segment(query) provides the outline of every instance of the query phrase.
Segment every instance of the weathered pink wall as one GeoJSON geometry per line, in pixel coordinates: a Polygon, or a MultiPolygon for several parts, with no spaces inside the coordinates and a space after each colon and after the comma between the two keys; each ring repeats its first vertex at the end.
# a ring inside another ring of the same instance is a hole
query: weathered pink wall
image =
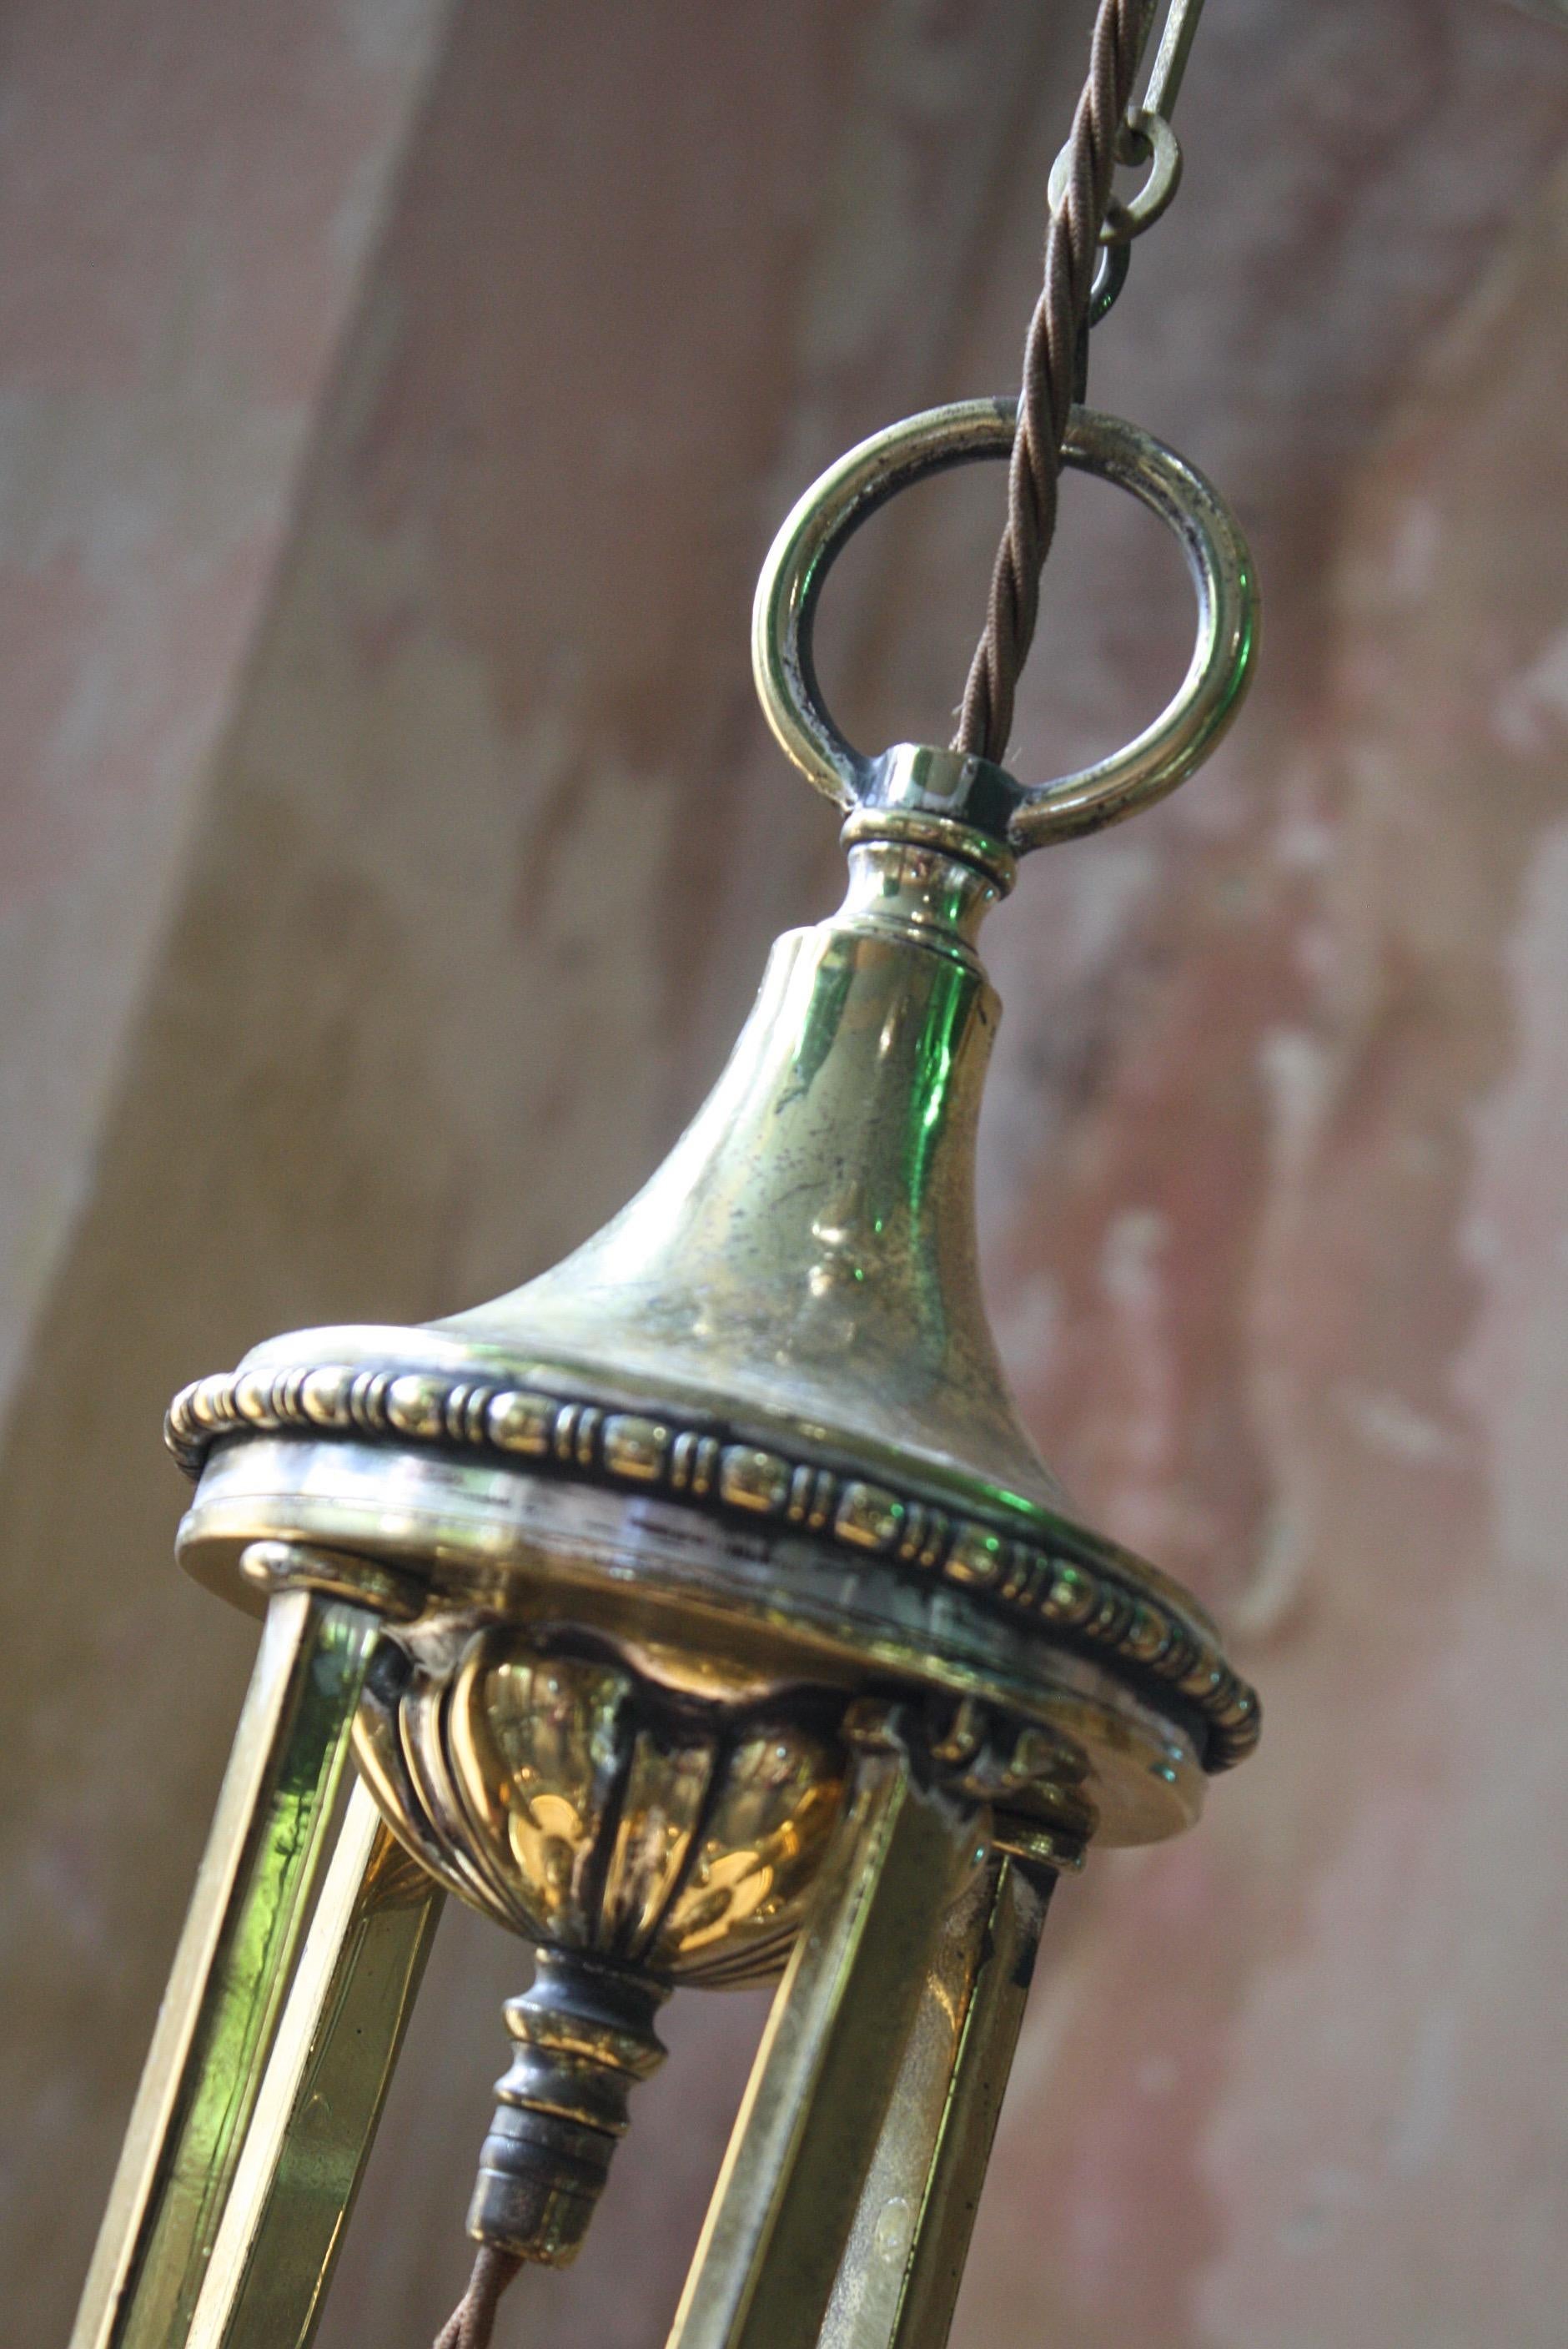
{"type": "Polygon", "coordinates": [[[0,1390],[8,1384],[86,1187],[119,1048],[158,935],[205,760],[232,705],[236,677],[291,515],[296,477],[443,11],[442,0],[335,0],[327,6],[136,0],[107,11],[76,0],[14,0],[0,51],[5,126],[0,153],[0,620],[5,673],[0,940],[0,1390]]]}
{"type": "MultiPolygon", "coordinates": [[[[1307,721],[1245,748],[1233,768],[1254,797],[1212,798],[1169,895],[1140,924],[1150,967],[1110,1068],[1011,1216],[995,1260],[1051,1342],[1014,1358],[1067,1469],[1110,1521],[1212,1590],[1267,1694],[1266,1748],[1188,1845],[1115,1865],[1058,1912],[1057,1951],[1003,2134],[960,2338],[1272,2344],[1559,2343],[1568,2305],[1568,2069],[1557,2005],[1568,1948],[1567,1743],[1557,1690],[1568,1645],[1563,1414],[1568,1397],[1568,1068],[1561,1036],[1568,936],[1568,188],[1560,171],[1406,365],[1367,440],[1346,453],[1314,599],[1320,626],[1307,721]]],[[[1269,636],[1276,677],[1300,666],[1287,574],[1269,636]]]]}
{"type": "MultiPolygon", "coordinates": [[[[1568,39],[1488,0],[1212,0],[1182,109],[1188,181],[1097,346],[1092,396],[1176,440],[1242,506],[1270,598],[1263,683],[1213,771],[1140,824],[1032,863],[988,949],[1008,1006],[985,1142],[984,1242],[999,1334],[1031,1420],[1088,1513],[1200,1587],[1266,1693],[1266,1745],[1181,1846],[1099,1863],[1057,1901],[959,2318],[959,2343],[1078,2349],[1546,2349],[1568,2303],[1568,2076],[1556,2008],[1568,1945],[1557,1679],[1568,1665],[1561,1423],[1568,1394],[1568,39]]],[[[195,531],[202,560],[243,571],[208,640],[182,564],[107,570],[91,635],[42,622],[20,675],[96,714],[104,756],[180,779],[160,861],[66,859],[35,932],[108,1009],[78,1030],[13,1024],[6,1086],[72,1088],[46,1179],[77,1187],[26,1294],[30,1345],[0,1454],[0,1548],[25,1709],[12,1872],[33,1887],[13,1956],[14,2267],[24,2343],[60,2338],[199,1840],[246,1635],[160,1565],[180,1494],[154,1437],[168,1389],[270,1329],[339,1315],[422,1315],[492,1291],[561,1249],[626,1192],[698,1095],[773,929],[831,899],[833,825],[762,740],[745,672],[745,602],[773,519],[818,463],[902,408],[1008,382],[1037,264],[1040,191],[1078,67],[1057,15],[1004,1],[614,12],[469,0],[447,30],[372,259],[363,207],[330,267],[319,241],[358,171],[385,172],[436,19],[403,16],[393,57],[334,49],[338,94],[260,88],[254,16],[170,18],[171,55],[211,55],[203,136],[245,114],[241,223],[267,218],[279,346],[310,316],[264,494],[195,531]],[[166,630],[185,763],[115,713],[130,628],[166,630]],[[286,539],[280,509],[307,428],[316,441],[286,539]],[[323,365],[352,285],[356,319],[330,390],[323,365]],[[135,952],[99,910],[111,874],[135,952]]],[[[424,2338],[463,2271],[460,2215],[521,1952],[459,1917],[444,1930],[323,2342],[424,2338]]],[[[501,2338],[646,2344],[668,2317],[757,2025],[757,2002],[689,1997],[581,2269],[519,2285],[501,2338]]],[[[1017,730],[1021,771],[1074,763],[1140,719],[1181,667],[1190,616],[1179,566],[1110,492],[1076,484],[1017,730]]],[[[861,733],[936,733],[961,680],[1001,486],[970,473],[884,519],[829,598],[827,673],[861,733]]],[[[117,543],[118,476],[32,457],[28,498],[117,543]]],[[[99,244],[104,320],[145,246],[175,282],[163,212],[127,199],[99,244]]],[[[181,398],[150,364],[102,409],[182,450],[181,398]]],[[[255,439],[250,372],[196,367],[207,433],[255,439]]],[[[88,787],[48,761],[6,825],[76,823],[88,787]]],[[[104,36],[37,14],[36,73],[76,78],[104,36]]],[[[139,493],[148,544],[182,527],[174,464],[139,493]]],[[[217,246],[212,315],[247,316],[243,250],[217,246]]],[[[57,292],[71,264],[47,217],[28,271],[57,292]]],[[[160,152],[160,74],[124,142],[160,152]]]]}
{"type": "MultiPolygon", "coordinates": [[[[156,1326],[164,1300],[141,1290],[142,1226],[121,1213],[98,1330],[64,1376],[74,1401],[51,1458],[30,1433],[27,1392],[54,1361],[50,1324],[105,1185],[105,1142],[133,1071],[136,1007],[158,979],[167,925],[206,800],[210,769],[295,507],[300,474],[444,15],[439,0],[129,0],[107,11],[68,0],[14,0],[0,39],[0,1409],[11,1531],[1,1571],[11,1672],[4,1735],[0,2243],[9,2340],[63,2339],[129,2075],[151,2014],[143,1964],[163,1964],[169,1902],[139,1855],[167,1841],[189,1865],[211,1786],[188,1797],[149,1755],[143,1709],[159,1692],[115,1617],[115,1586],[136,1587],[134,1495],[109,1497],[112,1465],[92,1433],[107,1353],[123,1359],[126,1324],[156,1326]],[[101,1538],[72,1548],[69,1493],[105,1478],[101,1538]]],[[[227,1710],[241,1661],[218,1644],[167,1667],[208,1776],[214,1754],[201,1707],[227,1710]]]]}

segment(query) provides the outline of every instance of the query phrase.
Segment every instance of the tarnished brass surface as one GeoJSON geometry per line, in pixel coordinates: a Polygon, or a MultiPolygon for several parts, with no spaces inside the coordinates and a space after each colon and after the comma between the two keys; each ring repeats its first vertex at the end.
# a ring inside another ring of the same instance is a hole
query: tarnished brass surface
{"type": "MultiPolygon", "coordinates": [[[[1087,1758],[1102,1843],[1144,1842],[1181,1831],[1199,1815],[1205,1786],[1195,1719],[1157,1677],[1143,1689],[1103,1667],[1092,1644],[1042,1638],[1039,1619],[990,1604],[928,1572],[892,1571],[886,1561],[789,1533],[774,1537],[655,1499],[636,1500],[577,1478],[552,1478],[444,1457],[435,1447],[397,1454],[396,1509],[389,1506],[387,1451],[353,1442],[292,1444],[257,1436],[220,1449],[204,1474],[199,1502],[205,1558],[219,1561],[253,1534],[293,1521],[341,1550],[357,1541],[430,1561],[438,1602],[548,1628],[576,1621],[654,1655],[661,1676],[719,1696],[791,1681],[826,1681],[856,1692],[872,1676],[978,1696],[1078,1744],[1087,1758]]],[[[1095,1600],[1097,1624],[1135,1620],[1132,1600],[1105,1592],[1095,1600]]]]}
{"type": "Polygon", "coordinates": [[[353,1794],[282,2018],[190,2332],[191,2349],[303,2349],[314,2333],[443,1903],[442,1889],[390,1835],[365,1788],[353,1794]]]}
{"type": "MultiPolygon", "coordinates": [[[[594,1391],[653,1401],[777,1441],[953,1487],[954,1500],[1060,1510],[1063,1495],[1016,1420],[979,1299],[974,1216],[974,1133],[998,1006],[969,943],[978,916],[998,893],[995,877],[954,855],[903,843],[863,841],[851,847],[849,895],[834,919],[780,938],[728,1065],[687,1132],[635,1200],[583,1247],[521,1290],[420,1333],[363,1329],[304,1333],[255,1349],[241,1372],[254,1392],[279,1369],[297,1374],[307,1424],[354,1431],[354,1402],[312,1370],[340,1367],[345,1389],[360,1364],[427,1359],[432,1371],[469,1368],[476,1382],[509,1369],[591,1374],[594,1391]]],[[[171,1430],[181,1454],[196,1466],[212,1437],[246,1425],[245,1393],[234,1396],[234,1418],[203,1419],[218,1398],[199,1389],[176,1403],[171,1430]]],[[[447,1437],[439,1397],[423,1401],[411,1386],[394,1401],[392,1429],[436,1410],[432,1433],[447,1437]]],[[[636,1476],[635,1444],[650,1446],[647,1482],[660,1475],[656,1417],[648,1431],[627,1430],[626,1474],[636,1476]]],[[[525,1406],[517,1427],[487,1430],[525,1455],[531,1447],[525,1406]]]]}
{"type": "Polygon", "coordinates": [[[615,2147],[629,2125],[630,2091],[657,2069],[665,2053],[653,2025],[669,1986],[658,1978],[543,1946],[537,1951],[535,1980],[524,1996],[507,2002],[504,2016],[515,2047],[512,2064],[497,2086],[498,2103],[481,2152],[467,2223],[473,2238],[521,2260],[559,2267],[575,2260],[598,2202],[615,2147]]]}
{"type": "Polygon", "coordinates": [[[908,2038],[951,1903],[961,1897],[985,1857],[970,1815],[934,1786],[920,1785],[903,1748],[893,1739],[859,1753],[843,1821],[826,1858],[818,1898],[779,1986],[670,2338],[669,2349],[810,2349],[817,2341],[902,2069],[908,2038]]]}
{"type": "Polygon", "coordinates": [[[302,1592],[286,1592],[273,1602],[197,1885],[170,1979],[72,2337],[72,2349],[181,2349],[252,2116],[346,1744],[352,1713],[377,1623],[366,1610],[302,1592]]]}
{"type": "Polygon", "coordinates": [[[609,1657],[542,1651],[512,1627],[494,1627],[433,1639],[423,1661],[387,1640],[373,1668],[354,1736],[362,1775],[393,1830],[449,1889],[531,1941],[669,1981],[742,1980],[779,1968],[841,1797],[842,1757],[820,1702],[757,1709],[668,1701],[644,1678],[609,1657]]]}
{"type": "Polygon", "coordinates": [[[435,1878],[538,1949],[533,1987],[506,2010],[515,2051],[482,2151],[469,2225],[480,2240],[521,2258],[559,2266],[576,2257],[628,2118],[629,2092],[663,2061],[654,2015],[674,1984],[740,1982],[778,1973],[796,1936],[841,1804],[844,1760],[834,1729],[844,1704],[810,1690],[780,1691],[772,1703],[735,1704],[665,1688],[610,1652],[547,1647],[516,1625],[435,1624],[382,1645],[368,1681],[355,1740],[363,1778],[390,1826],[435,1878]]]}
{"type": "Polygon", "coordinates": [[[997,1007],[974,953],[977,922],[1007,882],[1006,853],[938,810],[955,764],[943,753],[894,753],[885,785],[895,803],[856,814],[846,904],[833,919],[779,942],[755,1011],[707,1104],[638,1199],[565,1263],[499,1302],[423,1330],[361,1329],[302,1332],[258,1349],[232,1378],[201,1381],[175,1401],[170,1440],[202,1481],[181,1537],[185,1562],[222,1586],[247,1541],[290,1536],[423,1578],[432,1604],[583,1619],[764,1676],[890,1669],[1018,1704],[1085,1738],[1105,1834],[1133,1841],[1184,1825],[1197,1806],[1193,1753],[1210,1768],[1240,1757],[1256,1736],[1255,1700],[1226,1665],[1212,1625],[1174,1585],[1073,1521],[1007,1395],[978,1294],[973,1216],[974,1126],[997,1007]],[[570,1495],[581,1486],[624,1495],[616,1511],[570,1495]]]}
{"type": "Polygon", "coordinates": [[[994,875],[940,850],[864,840],[851,848],[849,895],[835,920],[779,940],[729,1064],[693,1123],[636,1199],[580,1250],[514,1295],[438,1326],[482,1349],[528,1350],[761,1432],[824,1446],[852,1460],[1060,1508],[1063,1496],[1016,1421],[979,1298],[974,1214],[974,1131],[999,1006],[969,943],[979,916],[999,893],[994,875]]]}
{"type": "MultiPolygon", "coordinates": [[[[928,1699],[919,1717],[905,1705],[899,1717],[907,1723],[916,1721],[927,1767],[946,1788],[986,1817],[991,1843],[1037,1870],[1077,1872],[1082,1866],[1086,1847],[1099,1826],[1083,1753],[1074,1743],[1050,1737],[1034,1724],[1019,1726],[971,1697],[952,1704],[928,1699]]],[[[851,1739],[879,1734],[888,1708],[873,1698],[852,1704],[844,1717],[843,1733],[851,1739]]]]}
{"type": "Polygon", "coordinates": [[[947,1914],[933,1951],[876,2152],[860,2196],[817,2349],[944,2349],[995,2127],[1016,2046],[1053,1879],[995,1851],[947,1914]]]}

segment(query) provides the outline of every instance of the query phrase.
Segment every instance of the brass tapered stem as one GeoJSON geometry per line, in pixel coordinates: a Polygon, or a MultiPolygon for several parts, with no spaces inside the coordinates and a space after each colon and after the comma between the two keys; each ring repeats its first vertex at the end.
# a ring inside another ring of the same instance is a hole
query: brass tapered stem
{"type": "Polygon", "coordinates": [[[767,1433],[806,1434],[867,1463],[894,1462],[1059,1509],[1063,1496],[1021,1425],[995,1351],[978,1288],[974,1197],[975,1139],[984,1079],[1000,1009],[973,947],[979,919],[1007,885],[1006,854],[955,823],[912,827],[894,817],[856,818],[847,899],[833,918],[777,942],[754,1009],[715,1089],[669,1156],[627,1208],[562,1264],[495,1302],[437,1325],[446,1335],[614,1378],[767,1433]]]}

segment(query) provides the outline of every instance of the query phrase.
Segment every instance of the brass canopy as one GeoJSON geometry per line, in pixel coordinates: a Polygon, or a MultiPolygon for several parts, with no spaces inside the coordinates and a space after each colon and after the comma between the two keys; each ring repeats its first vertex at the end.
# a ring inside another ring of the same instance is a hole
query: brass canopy
{"type": "Polygon", "coordinates": [[[1175,1831],[1196,1813],[1202,1773],[1241,1758],[1256,1737],[1255,1698],[1226,1666],[1212,1623],[1176,1585],[1076,1522],[1019,1420],[992,1341],[978,1287],[973,1202],[975,1120],[999,1008],[975,951],[979,921],[1012,882],[1013,857],[943,794],[1008,782],[983,761],[906,750],[884,761],[880,800],[849,819],[849,892],[838,915],[777,942],[753,1012],[708,1102],[638,1197],[565,1261],[499,1301],[421,1329],[332,1328],[277,1339],[175,1399],[169,1439],[200,1486],[181,1534],[182,1559],[201,1578],[244,1597],[238,1559],[253,1542],[310,1543],[336,1560],[326,1579],[394,1616],[459,1609],[598,1632],[658,1657],[662,1675],[739,1692],[790,1682],[925,1684],[979,1697],[1077,1742],[1104,1840],[1137,1841],[1175,1831]]]}

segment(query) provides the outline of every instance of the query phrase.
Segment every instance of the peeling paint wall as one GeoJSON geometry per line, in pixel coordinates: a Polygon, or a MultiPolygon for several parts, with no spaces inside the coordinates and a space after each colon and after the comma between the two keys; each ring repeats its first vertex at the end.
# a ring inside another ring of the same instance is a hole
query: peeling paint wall
{"type": "MultiPolygon", "coordinates": [[[[1040,198],[1090,13],[921,0],[596,13],[555,5],[191,10],[141,0],[110,27],[69,5],[12,14],[0,350],[5,783],[0,790],[0,1556],[18,1702],[10,1730],[0,2257],[20,2349],[63,2337],[205,1823],[251,1634],[164,1565],[181,1488],[155,1438],[168,1392],[273,1329],[326,1319],[421,1318],[508,1286],[581,1237],[644,1173],[702,1091],[774,931],[832,901],[834,823],[765,744],[745,668],[749,584],[778,512],[820,462],[899,410],[1009,382],[1037,264],[1040,198]]],[[[983,1250],[999,1337],[1029,1419],[1088,1516],[1189,1579],[1221,1613],[1269,1709],[1265,1747],[1180,1846],[1098,1861],[1056,1904],[954,2340],[1070,2349],[1547,2349],[1568,2301],[1568,2066],[1558,2051],[1568,1888],[1562,1824],[1568,1244],[1568,38],[1488,0],[1212,0],[1182,108],[1187,182],[1096,345],[1092,395],[1185,448],[1240,504],[1269,595],[1263,682],[1205,778],[1133,827],[1034,860],[987,944],[1006,1008],[983,1143],[983,1250]]],[[[461,2212],[522,1955],[474,1919],[444,1928],[322,2342],[427,2339],[462,2276],[461,2212]]],[[[760,2018],[756,1997],[678,1999],[597,2238],[576,2271],[520,2284],[497,2338],[645,2344],[667,2322],[760,2018]]],[[[1013,754],[1027,774],[1079,763],[1140,721],[1181,670],[1191,616],[1180,565],[1124,500],[1074,481],[1013,754]]],[[[824,674],[855,732],[937,736],[961,684],[1002,486],[974,471],[912,497],[848,556],[823,613],[824,674]]]]}
{"type": "Polygon", "coordinates": [[[435,0],[254,10],[145,0],[114,10],[25,3],[9,11],[2,57],[5,127],[0,162],[0,613],[6,675],[5,847],[0,881],[0,1386],[8,1385],[83,1197],[129,1013],[145,980],[205,762],[230,712],[245,649],[292,514],[295,480],[443,11],[435,0]]]}

